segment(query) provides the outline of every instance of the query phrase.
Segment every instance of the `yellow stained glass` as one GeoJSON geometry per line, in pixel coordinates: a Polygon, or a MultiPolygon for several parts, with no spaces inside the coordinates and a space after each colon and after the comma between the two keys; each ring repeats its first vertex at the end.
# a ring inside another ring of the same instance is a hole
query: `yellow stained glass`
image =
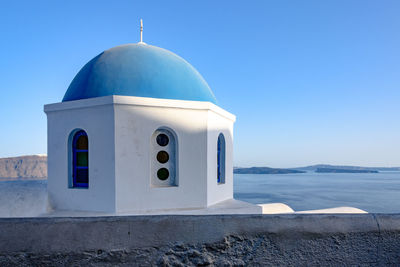
{"type": "Polygon", "coordinates": [[[88,140],[87,136],[83,135],[81,135],[78,139],[76,143],[77,149],[84,150],[88,150],[88,140]]]}

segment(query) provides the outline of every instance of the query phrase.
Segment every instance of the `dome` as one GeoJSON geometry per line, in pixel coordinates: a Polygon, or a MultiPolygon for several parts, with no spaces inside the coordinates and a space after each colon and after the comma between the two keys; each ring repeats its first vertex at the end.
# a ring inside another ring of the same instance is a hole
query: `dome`
{"type": "Polygon", "coordinates": [[[141,43],[135,44],[128,44],[115,47],[101,53],[86,64],[74,78],[65,94],[63,101],[68,101],[112,95],[117,95],[172,99],[217,102],[207,83],[196,69],[182,58],[167,50],[154,46],[141,43]]]}

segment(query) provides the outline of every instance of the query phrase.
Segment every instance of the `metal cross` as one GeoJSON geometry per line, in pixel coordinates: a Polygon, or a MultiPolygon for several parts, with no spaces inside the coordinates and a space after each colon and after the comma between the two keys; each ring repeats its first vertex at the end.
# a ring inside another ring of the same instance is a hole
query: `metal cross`
{"type": "Polygon", "coordinates": [[[140,41],[142,44],[143,40],[143,22],[141,18],[140,20],[140,41]]]}

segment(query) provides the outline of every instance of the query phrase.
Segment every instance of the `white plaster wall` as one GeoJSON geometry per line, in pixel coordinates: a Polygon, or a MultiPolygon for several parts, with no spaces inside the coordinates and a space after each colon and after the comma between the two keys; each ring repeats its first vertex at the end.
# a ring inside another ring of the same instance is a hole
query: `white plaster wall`
{"type": "Polygon", "coordinates": [[[236,119],[229,117],[211,110],[208,111],[207,152],[207,189],[208,193],[207,198],[207,206],[212,205],[225,200],[233,198],[233,124],[236,119]],[[221,132],[224,136],[225,140],[225,183],[220,185],[217,181],[217,145],[218,137],[221,132]]]}
{"type": "MultiPolygon", "coordinates": [[[[206,207],[207,194],[206,190],[207,170],[207,110],[197,109],[190,109],[162,106],[141,106],[125,104],[116,104],[115,108],[116,166],[116,190],[117,212],[169,209],[202,208],[206,207]],[[173,130],[176,136],[178,164],[177,169],[177,186],[165,187],[151,186],[150,161],[157,159],[151,157],[151,137],[158,128],[165,128],[173,130]]],[[[154,105],[168,102],[168,100],[153,100],[154,105]]]]}
{"type": "Polygon", "coordinates": [[[176,209],[190,209],[203,208],[227,199],[231,199],[233,194],[232,159],[232,135],[235,116],[208,102],[172,100],[123,96],[108,96],[96,98],[45,105],[45,111],[48,117],[48,187],[50,204],[57,210],[73,210],[102,211],[114,213],[133,213],[141,211],[176,209]],[[176,136],[177,147],[176,186],[167,187],[151,186],[150,160],[157,160],[151,157],[151,137],[158,128],[164,128],[172,130],[176,136]],[[89,140],[89,189],[80,189],[68,188],[68,139],[71,132],[78,128],[86,130],[89,140]],[[226,184],[217,185],[216,176],[216,155],[217,137],[220,132],[224,133],[226,144],[226,184]]]}
{"type": "Polygon", "coordinates": [[[113,212],[115,211],[114,158],[114,118],[113,105],[110,104],[104,105],[97,100],[92,101],[88,100],[79,100],[72,103],[68,102],[46,105],[44,110],[47,114],[48,124],[48,187],[49,203],[53,209],[60,210],[83,210],[113,212]],[[77,188],[69,188],[69,161],[68,142],[70,133],[76,129],[81,129],[85,130],[88,136],[89,144],[89,189],[77,188]],[[93,102],[99,104],[93,106],[93,102]]]}

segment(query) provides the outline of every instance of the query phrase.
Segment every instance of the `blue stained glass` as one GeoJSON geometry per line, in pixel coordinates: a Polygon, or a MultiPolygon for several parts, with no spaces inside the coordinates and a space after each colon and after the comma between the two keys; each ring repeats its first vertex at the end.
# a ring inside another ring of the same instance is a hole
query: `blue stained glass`
{"type": "Polygon", "coordinates": [[[88,138],[86,132],[81,130],[74,134],[73,143],[73,173],[72,186],[75,188],[88,188],[89,183],[88,152],[88,138]]]}
{"type": "Polygon", "coordinates": [[[219,134],[217,144],[217,183],[220,184],[224,184],[225,182],[225,152],[226,148],[225,147],[225,139],[223,133],[219,134]]]}
{"type": "Polygon", "coordinates": [[[217,151],[217,182],[220,183],[221,181],[221,165],[220,167],[221,161],[221,138],[218,138],[217,151]]]}

